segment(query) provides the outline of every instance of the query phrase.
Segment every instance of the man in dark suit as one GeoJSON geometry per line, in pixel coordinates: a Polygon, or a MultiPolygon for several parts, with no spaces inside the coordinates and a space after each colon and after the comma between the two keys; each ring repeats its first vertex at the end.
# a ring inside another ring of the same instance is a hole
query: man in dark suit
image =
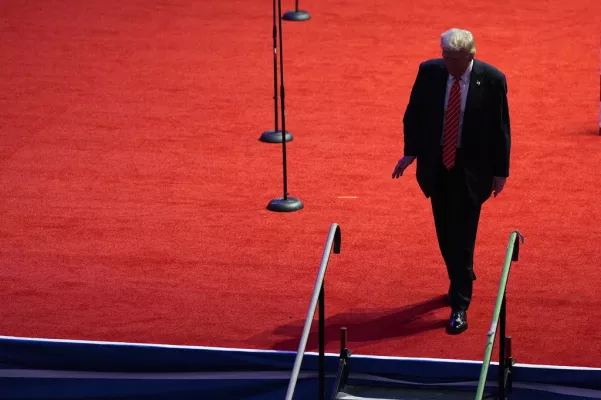
{"type": "Polygon", "coordinates": [[[441,35],[442,58],[421,63],[404,117],[404,156],[395,167],[392,178],[399,178],[408,166],[417,158],[417,178],[420,188],[431,201],[439,247],[446,265],[450,281],[448,299],[452,310],[447,332],[451,334],[461,333],[467,329],[467,311],[471,300],[473,282],[476,278],[473,267],[474,249],[479,218],[482,205],[494,191],[495,197],[502,191],[509,173],[510,147],[510,124],[507,97],[507,86],[504,74],[494,67],[474,58],[475,50],[473,35],[467,30],[451,29],[441,35]]]}

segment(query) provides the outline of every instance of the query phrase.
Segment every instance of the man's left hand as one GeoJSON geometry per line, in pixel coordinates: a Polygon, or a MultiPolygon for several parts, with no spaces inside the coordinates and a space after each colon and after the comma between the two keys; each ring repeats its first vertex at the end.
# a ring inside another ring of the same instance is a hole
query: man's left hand
{"type": "Polygon", "coordinates": [[[500,194],[504,187],[507,179],[506,177],[493,177],[493,184],[492,188],[494,195],[494,197],[496,197],[500,194]]]}

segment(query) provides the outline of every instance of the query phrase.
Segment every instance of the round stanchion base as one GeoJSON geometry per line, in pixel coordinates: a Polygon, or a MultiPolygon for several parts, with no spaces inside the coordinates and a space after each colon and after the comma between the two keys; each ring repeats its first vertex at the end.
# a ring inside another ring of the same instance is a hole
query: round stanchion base
{"type": "Polygon", "coordinates": [[[285,199],[282,197],[271,200],[267,206],[268,210],[276,212],[292,212],[297,211],[303,209],[304,206],[301,200],[292,197],[288,197],[285,199]]]}
{"type": "MultiPolygon", "coordinates": [[[[259,139],[260,141],[268,143],[282,143],[282,131],[280,130],[275,131],[275,130],[264,131],[263,133],[259,139]]],[[[293,138],[292,134],[288,131],[286,131],[285,134],[286,142],[289,142],[293,140],[293,138]]]]}
{"type": "Polygon", "coordinates": [[[289,11],[284,14],[283,19],[289,21],[306,21],[310,19],[311,18],[310,14],[306,11],[300,10],[296,10],[298,11],[289,11]]]}

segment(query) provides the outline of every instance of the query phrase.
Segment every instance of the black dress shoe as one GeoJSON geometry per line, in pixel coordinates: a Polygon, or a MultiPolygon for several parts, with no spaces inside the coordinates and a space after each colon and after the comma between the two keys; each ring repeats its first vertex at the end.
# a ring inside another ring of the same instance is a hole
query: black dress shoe
{"type": "Polygon", "coordinates": [[[447,326],[446,330],[448,334],[459,334],[467,330],[468,326],[467,319],[467,315],[465,310],[460,310],[456,311],[452,311],[449,323],[447,326]]]}

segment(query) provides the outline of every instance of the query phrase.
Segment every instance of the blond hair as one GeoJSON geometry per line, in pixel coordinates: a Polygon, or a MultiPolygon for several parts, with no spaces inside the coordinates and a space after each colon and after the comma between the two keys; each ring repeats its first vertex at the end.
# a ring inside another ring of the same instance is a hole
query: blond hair
{"type": "Polygon", "coordinates": [[[453,28],[441,34],[441,47],[443,51],[456,52],[465,52],[473,55],[476,51],[473,34],[470,31],[453,28]]]}

